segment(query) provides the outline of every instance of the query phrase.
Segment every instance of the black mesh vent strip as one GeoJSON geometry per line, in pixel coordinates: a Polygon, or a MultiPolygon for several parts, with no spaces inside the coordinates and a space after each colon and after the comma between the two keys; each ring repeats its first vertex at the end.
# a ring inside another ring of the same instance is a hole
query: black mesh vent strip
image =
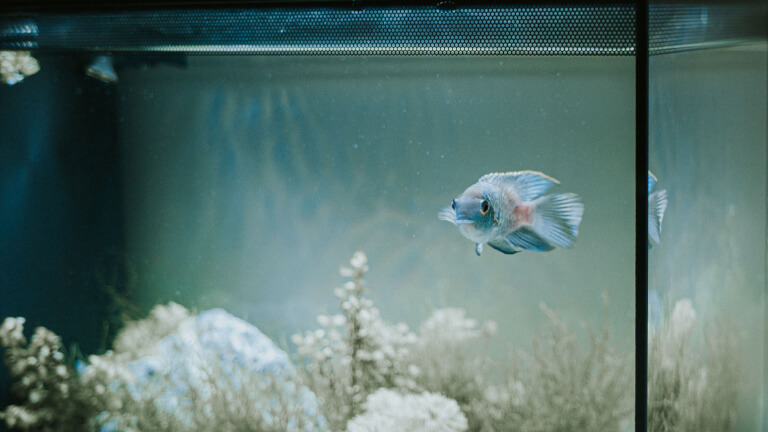
{"type": "Polygon", "coordinates": [[[32,17],[28,19],[0,19],[0,49],[20,49],[88,51],[168,51],[204,54],[240,53],[244,54],[365,55],[634,55],[635,7],[624,5],[602,6],[563,6],[438,9],[433,7],[367,8],[360,10],[325,8],[303,9],[205,10],[138,11],[119,13],[79,14],[32,17]]]}
{"type": "Polygon", "coordinates": [[[649,10],[649,47],[651,55],[675,52],[719,46],[725,46],[764,40],[766,28],[766,4],[750,5],[739,4],[706,6],[678,4],[651,4],[649,10]]]}

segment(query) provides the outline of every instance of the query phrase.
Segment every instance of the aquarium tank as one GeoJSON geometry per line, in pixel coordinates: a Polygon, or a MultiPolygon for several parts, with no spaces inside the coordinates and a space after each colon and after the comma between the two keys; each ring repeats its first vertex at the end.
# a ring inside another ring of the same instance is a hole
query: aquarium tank
{"type": "Polygon", "coordinates": [[[14,0],[0,5],[0,348],[0,430],[17,431],[687,431],[767,431],[766,215],[768,90],[768,14],[763,2],[549,2],[375,1],[109,2],[14,0]]]}

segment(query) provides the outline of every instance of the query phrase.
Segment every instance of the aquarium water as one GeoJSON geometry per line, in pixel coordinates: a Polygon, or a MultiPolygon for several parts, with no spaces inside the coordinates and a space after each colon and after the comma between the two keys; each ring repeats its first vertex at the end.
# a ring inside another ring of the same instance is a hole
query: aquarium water
{"type": "MultiPolygon", "coordinates": [[[[450,25],[435,28],[440,50],[403,37],[383,46],[356,37],[407,23],[409,9],[375,25],[350,10],[351,33],[334,42],[314,20],[328,11],[262,14],[271,33],[263,45],[250,44],[232,28],[218,26],[229,11],[180,13],[191,30],[134,12],[116,13],[100,20],[72,14],[72,28],[91,22],[94,41],[64,27],[0,16],[1,42],[15,43],[29,32],[54,48],[0,50],[0,339],[6,366],[0,369],[0,429],[116,431],[184,430],[261,431],[632,431],[636,424],[635,377],[638,326],[648,327],[647,430],[760,430],[765,424],[766,44],[764,40],[651,53],[647,76],[638,74],[633,48],[601,41],[624,33],[582,33],[570,48],[555,37],[508,49],[490,29],[475,43],[454,36],[450,25]],[[652,237],[638,236],[637,180],[653,178],[652,237]],[[637,79],[648,78],[648,144],[637,145],[637,79]],[[648,317],[636,315],[637,272],[648,272],[648,317]],[[648,150],[648,168],[637,169],[638,153],[648,150]],[[648,268],[636,268],[636,254],[648,254],[648,268]]],[[[538,35],[560,32],[562,16],[531,8],[519,16],[538,35]]],[[[634,10],[617,7],[608,13],[634,26],[634,10]]],[[[593,8],[570,18],[591,29],[593,8]]],[[[474,20],[496,13],[469,9],[474,20]]]]}

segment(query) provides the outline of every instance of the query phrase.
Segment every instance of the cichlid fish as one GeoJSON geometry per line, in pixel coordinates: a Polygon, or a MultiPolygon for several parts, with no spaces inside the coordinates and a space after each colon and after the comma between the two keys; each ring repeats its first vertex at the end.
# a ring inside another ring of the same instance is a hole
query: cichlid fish
{"type": "Polygon", "coordinates": [[[542,252],[553,250],[555,246],[567,248],[572,247],[578,234],[578,228],[582,218],[584,207],[579,196],[572,193],[561,193],[542,196],[548,189],[559,182],[543,173],[531,171],[518,171],[520,172],[493,173],[482,176],[477,182],[468,188],[450,205],[439,212],[438,217],[457,226],[462,235],[476,243],[476,254],[481,255],[484,243],[503,253],[512,254],[526,250],[542,252]]]}
{"type": "Polygon", "coordinates": [[[663,217],[667,204],[667,193],[665,188],[652,193],[652,191],[657,181],[656,177],[649,171],[648,174],[648,246],[649,250],[654,243],[660,245],[660,237],[663,217]]]}

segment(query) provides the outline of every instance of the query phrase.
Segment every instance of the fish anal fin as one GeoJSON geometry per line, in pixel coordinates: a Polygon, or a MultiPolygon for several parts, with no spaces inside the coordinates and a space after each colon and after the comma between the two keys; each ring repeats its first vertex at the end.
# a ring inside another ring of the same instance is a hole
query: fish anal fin
{"type": "Polygon", "coordinates": [[[509,244],[503,239],[498,239],[487,243],[488,245],[497,250],[503,253],[508,254],[513,254],[517,253],[521,251],[520,249],[516,248],[509,244]]]}
{"type": "Polygon", "coordinates": [[[504,241],[515,248],[533,251],[544,252],[554,249],[554,246],[546,240],[531,230],[526,227],[522,227],[504,238],[504,241]]]}

